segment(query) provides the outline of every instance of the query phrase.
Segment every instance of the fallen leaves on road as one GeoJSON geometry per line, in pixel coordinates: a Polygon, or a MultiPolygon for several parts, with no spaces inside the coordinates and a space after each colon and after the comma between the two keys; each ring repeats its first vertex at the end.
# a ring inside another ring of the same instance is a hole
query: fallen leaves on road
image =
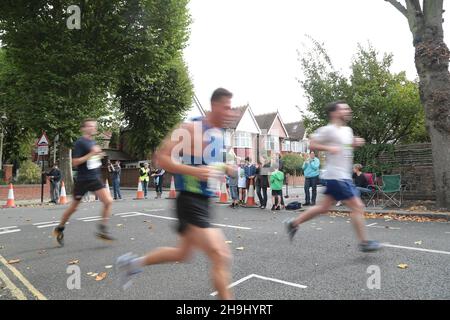
{"type": "MultiPolygon", "coordinates": [[[[447,219],[443,218],[434,218],[422,216],[414,215],[412,212],[411,215],[401,215],[390,212],[384,214],[380,213],[373,213],[365,212],[365,219],[385,219],[386,222],[393,220],[399,221],[420,222],[447,222],[447,219]]],[[[345,212],[341,212],[331,211],[329,215],[333,218],[340,217],[348,217],[349,213],[345,212]]],[[[434,212],[429,212],[432,213],[434,212]]]]}
{"type": "Polygon", "coordinates": [[[320,231],[321,230],[323,229],[321,228],[316,228],[316,230],[320,231]]]}
{"type": "Polygon", "coordinates": [[[407,264],[399,264],[397,267],[401,269],[405,269],[409,267],[408,266],[407,264]]]}
{"type": "Polygon", "coordinates": [[[12,259],[7,261],[9,265],[10,264],[15,264],[20,262],[22,260],[18,259],[12,259]]]}
{"type": "Polygon", "coordinates": [[[112,265],[108,265],[104,267],[107,269],[109,269],[113,267],[112,265]]]}
{"type": "Polygon", "coordinates": [[[405,210],[409,211],[428,211],[428,209],[424,206],[420,206],[420,205],[418,206],[412,206],[409,208],[405,210]]]}
{"type": "Polygon", "coordinates": [[[420,240],[418,241],[413,242],[417,245],[422,245],[422,241],[420,240]]]}
{"type": "Polygon", "coordinates": [[[231,241],[225,241],[226,244],[231,244],[233,242],[231,241]]]}
{"type": "Polygon", "coordinates": [[[238,250],[243,251],[244,249],[244,247],[237,247],[236,250],[238,250]]]}
{"type": "Polygon", "coordinates": [[[70,265],[74,265],[79,263],[79,260],[78,259],[74,260],[69,261],[68,265],[69,264],[70,265]]]}
{"type": "Polygon", "coordinates": [[[42,254],[46,253],[46,250],[42,250],[38,251],[38,254],[42,254]]]}
{"type": "Polygon", "coordinates": [[[95,281],[101,281],[105,279],[107,275],[107,273],[105,272],[101,272],[100,274],[96,276],[95,281]]]}
{"type": "Polygon", "coordinates": [[[88,274],[86,275],[92,276],[93,272],[89,272],[85,274],[88,274]]]}
{"type": "Polygon", "coordinates": [[[0,250],[6,248],[2,245],[0,245],[0,250]]]}
{"type": "Polygon", "coordinates": [[[116,227],[122,227],[124,225],[122,224],[117,224],[116,227]]]}
{"type": "Polygon", "coordinates": [[[134,238],[130,238],[131,241],[134,241],[136,239],[134,238]]]}

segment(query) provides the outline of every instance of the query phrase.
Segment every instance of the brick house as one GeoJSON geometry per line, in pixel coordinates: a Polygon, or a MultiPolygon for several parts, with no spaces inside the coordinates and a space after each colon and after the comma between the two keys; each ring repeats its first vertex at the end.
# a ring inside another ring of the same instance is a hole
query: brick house
{"type": "Polygon", "coordinates": [[[305,153],[309,150],[309,145],[308,140],[306,136],[306,131],[304,127],[303,122],[299,121],[298,122],[286,123],[285,127],[289,135],[288,139],[285,139],[281,146],[281,154],[296,153],[305,153]]]}
{"type": "Polygon", "coordinates": [[[281,146],[287,138],[289,140],[289,135],[278,111],[277,112],[259,115],[255,116],[257,122],[261,131],[261,134],[258,141],[259,144],[260,154],[270,158],[281,153],[281,146]]]}

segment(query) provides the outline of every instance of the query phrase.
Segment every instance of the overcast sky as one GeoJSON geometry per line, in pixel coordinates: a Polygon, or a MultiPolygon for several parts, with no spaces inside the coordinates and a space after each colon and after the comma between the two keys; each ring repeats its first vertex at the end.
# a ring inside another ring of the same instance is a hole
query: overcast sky
{"type": "MultiPolygon", "coordinates": [[[[305,109],[306,99],[296,79],[302,76],[297,51],[304,48],[302,43],[308,44],[305,34],[311,35],[314,39],[323,42],[336,68],[348,74],[351,60],[357,49],[358,42],[365,44],[370,41],[373,46],[381,52],[392,52],[394,56],[393,71],[398,72],[404,70],[410,79],[414,79],[417,75],[414,64],[414,49],[412,45],[412,38],[406,19],[397,10],[384,0],[191,0],[189,7],[193,21],[189,45],[185,50],[185,56],[194,85],[196,94],[204,107],[209,107],[209,98],[214,89],[222,86],[234,92],[233,104],[237,106],[249,103],[256,114],[266,113],[279,110],[284,122],[290,122],[301,119],[300,113],[294,108],[295,104],[305,109]]],[[[444,31],[446,43],[450,46],[450,28],[449,1],[444,1],[445,15],[444,31]]]]}

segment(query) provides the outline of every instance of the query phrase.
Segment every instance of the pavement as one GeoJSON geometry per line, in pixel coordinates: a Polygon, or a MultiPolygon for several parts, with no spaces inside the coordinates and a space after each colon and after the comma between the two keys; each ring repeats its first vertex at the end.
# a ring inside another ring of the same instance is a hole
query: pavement
{"type": "MultiPolygon", "coordinates": [[[[288,300],[321,299],[351,300],[360,299],[450,299],[450,224],[446,222],[421,222],[378,219],[367,219],[366,224],[370,238],[379,240],[385,245],[381,251],[369,254],[359,252],[349,218],[335,214],[323,215],[302,225],[292,244],[288,241],[283,224],[284,219],[298,215],[290,211],[276,211],[242,208],[233,210],[224,205],[213,203],[214,221],[222,230],[233,254],[232,283],[236,300],[288,300]]],[[[100,299],[178,300],[183,299],[203,300],[216,299],[210,279],[209,262],[201,252],[195,253],[187,263],[173,263],[147,267],[144,272],[136,276],[133,286],[124,292],[118,288],[116,274],[111,267],[118,256],[128,252],[134,252],[140,255],[161,246],[175,246],[177,242],[174,213],[175,201],[166,199],[132,200],[131,194],[125,194],[126,200],[114,202],[111,231],[118,241],[108,244],[96,239],[94,233],[102,205],[97,202],[83,203],[66,228],[64,248],[57,247],[51,232],[66,206],[26,207],[0,210],[0,299],[31,299],[95,300],[100,299]]]]}

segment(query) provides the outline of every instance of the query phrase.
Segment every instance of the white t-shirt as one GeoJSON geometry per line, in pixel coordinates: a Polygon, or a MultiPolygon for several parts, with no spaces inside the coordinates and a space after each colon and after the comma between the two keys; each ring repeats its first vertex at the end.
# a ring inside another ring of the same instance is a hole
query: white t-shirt
{"type": "Polygon", "coordinates": [[[246,181],[245,172],[243,168],[239,168],[238,177],[238,187],[241,188],[246,188],[246,181]]]}
{"type": "Polygon", "coordinates": [[[353,152],[353,142],[354,138],[352,129],[347,126],[337,126],[333,124],[328,125],[320,128],[314,133],[312,138],[320,144],[323,144],[329,146],[337,146],[341,148],[340,152],[336,154],[326,153],[325,167],[325,171],[321,177],[322,179],[339,180],[352,180],[353,152]]]}

